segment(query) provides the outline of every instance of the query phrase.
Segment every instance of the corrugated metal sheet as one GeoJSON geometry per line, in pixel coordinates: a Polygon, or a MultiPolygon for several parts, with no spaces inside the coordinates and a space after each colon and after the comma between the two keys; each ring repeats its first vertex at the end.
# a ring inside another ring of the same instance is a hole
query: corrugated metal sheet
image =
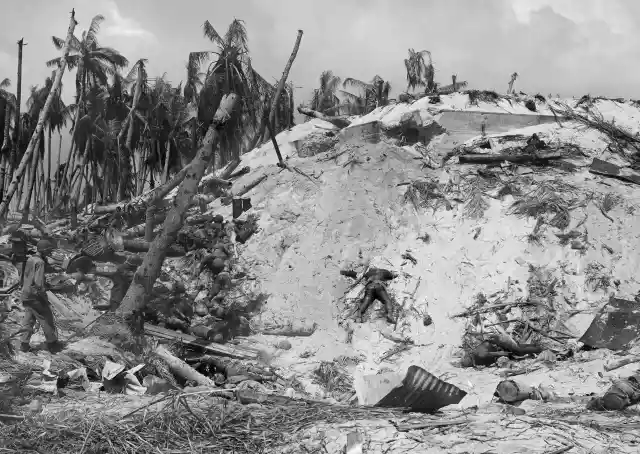
{"type": "Polygon", "coordinates": [[[386,407],[409,408],[415,411],[425,412],[434,411],[448,405],[457,404],[468,394],[454,385],[443,381],[421,368],[414,365],[409,368],[401,386],[392,391],[376,404],[377,407],[386,407]]]}
{"type": "Polygon", "coordinates": [[[585,333],[581,337],[580,341],[586,345],[595,348],[607,348],[613,350],[620,350],[639,336],[640,328],[640,304],[634,301],[626,300],[612,297],[607,305],[600,310],[585,333]]]}

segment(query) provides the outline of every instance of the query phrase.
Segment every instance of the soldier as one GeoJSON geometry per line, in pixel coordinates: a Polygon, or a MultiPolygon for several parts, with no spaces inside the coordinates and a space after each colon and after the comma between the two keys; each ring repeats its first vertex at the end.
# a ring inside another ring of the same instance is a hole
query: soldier
{"type": "MultiPolygon", "coordinates": [[[[358,309],[357,321],[361,323],[368,308],[376,299],[384,304],[387,321],[390,323],[395,323],[393,315],[393,303],[386,289],[386,281],[392,280],[397,277],[397,273],[383,269],[375,268],[370,268],[359,278],[365,280],[365,295],[358,309]]],[[[357,279],[358,273],[352,270],[344,270],[339,273],[345,276],[357,279]]]]}
{"type": "Polygon", "coordinates": [[[58,340],[54,317],[46,292],[45,269],[44,259],[51,254],[55,246],[52,242],[46,239],[42,239],[37,244],[37,253],[28,258],[25,267],[22,286],[22,302],[25,312],[21,325],[21,351],[26,352],[30,351],[30,340],[33,334],[33,329],[37,319],[44,332],[47,348],[52,353],[57,353],[63,348],[58,340]]]}

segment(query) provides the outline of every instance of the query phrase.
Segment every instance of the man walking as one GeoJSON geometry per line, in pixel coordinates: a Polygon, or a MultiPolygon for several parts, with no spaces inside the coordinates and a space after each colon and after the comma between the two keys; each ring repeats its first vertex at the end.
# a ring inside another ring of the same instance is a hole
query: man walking
{"type": "Polygon", "coordinates": [[[44,332],[47,348],[52,353],[58,353],[63,347],[58,341],[53,313],[46,293],[45,268],[44,258],[51,254],[55,247],[53,243],[45,238],[37,242],[37,253],[27,259],[24,270],[22,292],[22,302],[25,312],[21,325],[21,351],[26,352],[30,351],[30,342],[36,321],[38,321],[44,332]]]}

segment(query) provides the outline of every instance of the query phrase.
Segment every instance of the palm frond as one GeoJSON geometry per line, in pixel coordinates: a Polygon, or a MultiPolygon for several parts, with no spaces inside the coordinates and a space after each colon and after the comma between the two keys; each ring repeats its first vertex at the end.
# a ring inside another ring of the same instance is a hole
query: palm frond
{"type": "Polygon", "coordinates": [[[347,78],[342,82],[343,87],[350,85],[357,88],[361,89],[364,91],[368,90],[373,88],[374,87],[370,84],[357,79],[351,78],[347,78]]]}
{"type": "Polygon", "coordinates": [[[89,28],[85,35],[83,32],[83,40],[88,48],[89,47],[96,42],[97,34],[100,28],[101,23],[105,20],[104,16],[100,15],[96,15],[92,20],[89,28]]]}
{"type": "Polygon", "coordinates": [[[208,38],[212,42],[219,45],[223,45],[224,43],[223,39],[211,24],[208,20],[205,20],[203,27],[204,36],[208,38]]]}
{"type": "Polygon", "coordinates": [[[1,81],[0,82],[0,89],[5,89],[11,86],[11,82],[9,78],[6,78],[1,81]]]}

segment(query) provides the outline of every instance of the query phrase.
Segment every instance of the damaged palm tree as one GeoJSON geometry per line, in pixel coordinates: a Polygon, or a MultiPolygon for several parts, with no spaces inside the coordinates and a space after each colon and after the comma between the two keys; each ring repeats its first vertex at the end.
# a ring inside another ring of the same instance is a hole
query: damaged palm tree
{"type": "Polygon", "coordinates": [[[73,33],[77,24],[75,20],[75,11],[72,9],[71,19],[62,53],[63,55],[58,64],[59,64],[54,81],[43,108],[40,113],[37,124],[28,146],[13,177],[4,200],[0,204],[0,219],[4,219],[8,209],[9,204],[19,185],[24,172],[33,154],[44,127],[46,119],[55,97],[55,95],[59,90],[63,75],[68,63],[67,60],[70,50],[70,43],[74,37],[73,33]]]}
{"type": "Polygon", "coordinates": [[[222,100],[205,138],[204,143],[191,163],[189,171],[180,186],[172,207],[165,220],[162,232],[156,237],[137,272],[129,289],[118,310],[110,317],[106,317],[99,325],[98,329],[104,335],[109,335],[115,340],[119,338],[127,343],[133,333],[134,338],[142,333],[142,314],[153,286],[160,273],[162,264],[169,248],[176,241],[179,231],[183,225],[187,210],[202,178],[218,143],[220,136],[238,103],[238,95],[234,93],[228,93],[222,100]]]}

